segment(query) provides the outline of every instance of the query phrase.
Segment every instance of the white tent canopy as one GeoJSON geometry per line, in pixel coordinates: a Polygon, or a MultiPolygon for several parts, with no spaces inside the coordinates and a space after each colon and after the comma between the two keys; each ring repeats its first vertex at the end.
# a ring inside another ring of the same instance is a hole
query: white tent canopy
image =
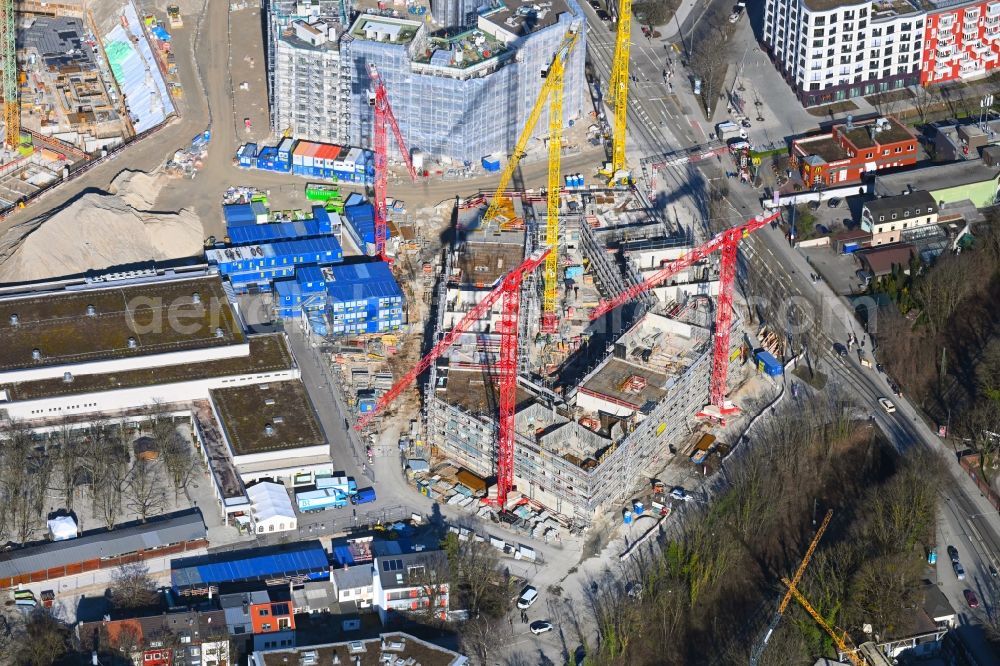
{"type": "Polygon", "coordinates": [[[47,521],[48,529],[50,536],[53,541],[58,541],[72,539],[78,537],[78,530],[76,522],[72,517],[66,516],[58,516],[47,521]]]}
{"type": "Polygon", "coordinates": [[[251,511],[255,528],[255,532],[260,533],[284,531],[293,531],[297,529],[297,518],[290,499],[286,490],[282,485],[269,482],[262,482],[247,488],[247,495],[251,502],[251,511]]]}

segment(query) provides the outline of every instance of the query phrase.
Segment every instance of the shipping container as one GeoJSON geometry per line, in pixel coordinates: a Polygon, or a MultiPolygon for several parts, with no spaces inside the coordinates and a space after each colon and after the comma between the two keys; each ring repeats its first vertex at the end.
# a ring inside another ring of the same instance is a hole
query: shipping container
{"type": "Polygon", "coordinates": [[[239,227],[247,225],[256,225],[256,218],[254,212],[250,204],[231,204],[223,206],[223,214],[227,229],[234,227],[239,227]]]}
{"type": "Polygon", "coordinates": [[[499,157],[493,156],[487,156],[482,158],[482,165],[484,169],[488,172],[496,172],[500,171],[500,161],[499,157]]]}
{"type": "Polygon", "coordinates": [[[780,376],[783,372],[783,367],[771,353],[763,349],[759,349],[754,351],[754,357],[758,365],[758,369],[769,376],[780,376]]]}

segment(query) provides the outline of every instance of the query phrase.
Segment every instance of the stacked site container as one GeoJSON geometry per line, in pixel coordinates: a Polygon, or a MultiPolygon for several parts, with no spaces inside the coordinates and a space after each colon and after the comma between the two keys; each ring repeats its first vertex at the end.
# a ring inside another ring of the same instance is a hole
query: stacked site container
{"type": "Polygon", "coordinates": [[[327,281],[322,268],[315,266],[306,266],[298,269],[295,274],[295,279],[282,280],[275,283],[276,300],[278,315],[283,318],[298,318],[304,311],[322,310],[325,306],[325,292],[327,281]]]}
{"type": "Polygon", "coordinates": [[[327,272],[332,278],[326,284],[333,335],[375,333],[398,330],[402,324],[402,293],[387,263],[380,261],[358,264],[331,266],[327,272]]]}
{"type": "Polygon", "coordinates": [[[226,276],[236,293],[245,293],[255,291],[271,291],[275,280],[294,276],[297,267],[309,265],[328,265],[341,262],[343,258],[342,249],[337,239],[331,235],[317,238],[284,241],[211,250],[206,252],[209,262],[217,265],[220,273],[226,276]]]}
{"type": "Polygon", "coordinates": [[[250,206],[246,204],[245,209],[240,206],[226,206],[225,210],[229,243],[234,246],[265,243],[283,240],[299,240],[330,235],[338,236],[343,221],[337,213],[330,214],[321,206],[312,207],[313,218],[304,220],[263,224],[254,224],[250,206]],[[230,213],[229,208],[237,208],[230,213]]]}
{"type": "MultiPolygon", "coordinates": [[[[375,231],[374,206],[369,202],[364,201],[351,205],[345,205],[344,213],[347,223],[344,229],[356,248],[363,254],[373,255],[375,251],[375,231]]],[[[387,241],[390,236],[387,228],[387,241]]]]}

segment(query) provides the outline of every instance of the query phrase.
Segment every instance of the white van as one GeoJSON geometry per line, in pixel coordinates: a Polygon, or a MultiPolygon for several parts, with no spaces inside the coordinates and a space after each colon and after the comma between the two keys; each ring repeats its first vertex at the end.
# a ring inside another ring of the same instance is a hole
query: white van
{"type": "Polygon", "coordinates": [[[533,586],[527,585],[522,591],[517,602],[517,607],[522,610],[524,610],[528,608],[537,600],[538,594],[537,590],[533,586]]]}

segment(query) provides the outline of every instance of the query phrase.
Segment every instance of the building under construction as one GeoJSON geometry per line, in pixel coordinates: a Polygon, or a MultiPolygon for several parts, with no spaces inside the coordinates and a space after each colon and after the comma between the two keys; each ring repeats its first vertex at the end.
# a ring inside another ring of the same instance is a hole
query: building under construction
{"type": "Polygon", "coordinates": [[[543,73],[569,30],[578,31],[580,43],[568,59],[565,68],[564,121],[579,120],[584,114],[586,85],[584,73],[586,49],[583,12],[574,0],[553,0],[541,3],[507,0],[490,4],[457,0],[433,0],[428,15],[425,3],[409,3],[407,15],[368,2],[350,22],[342,5],[320,3],[314,12],[280,2],[271,5],[268,74],[273,129],[303,138],[369,147],[373,144],[368,65],[375,65],[383,78],[405,143],[414,154],[473,163],[493,154],[509,154],[542,87],[543,73]]]}
{"type": "MultiPolygon", "coordinates": [[[[560,299],[558,331],[551,334],[541,332],[542,281],[539,274],[525,279],[522,295],[514,476],[515,489],[507,503],[524,498],[584,525],[600,513],[618,505],[668,461],[672,450],[682,449],[697,425],[694,415],[710,401],[713,309],[708,297],[718,292],[718,271],[714,258],[697,263],[631,305],[612,320],[589,321],[589,314],[599,301],[645,279],[646,275],[690,249],[690,240],[681,232],[673,232],[632,193],[590,192],[562,197],[559,275],[560,299]]],[[[426,395],[427,440],[439,453],[459,466],[489,478],[495,474],[497,396],[493,374],[500,345],[496,308],[463,334],[432,368],[426,395]]],[[[447,331],[505,275],[541,244],[537,221],[544,218],[544,202],[514,198],[514,219],[502,227],[477,227],[480,209],[459,210],[458,241],[446,255],[437,296],[436,339],[447,331]]],[[[733,336],[733,347],[741,346],[740,336],[733,336]]]]}

